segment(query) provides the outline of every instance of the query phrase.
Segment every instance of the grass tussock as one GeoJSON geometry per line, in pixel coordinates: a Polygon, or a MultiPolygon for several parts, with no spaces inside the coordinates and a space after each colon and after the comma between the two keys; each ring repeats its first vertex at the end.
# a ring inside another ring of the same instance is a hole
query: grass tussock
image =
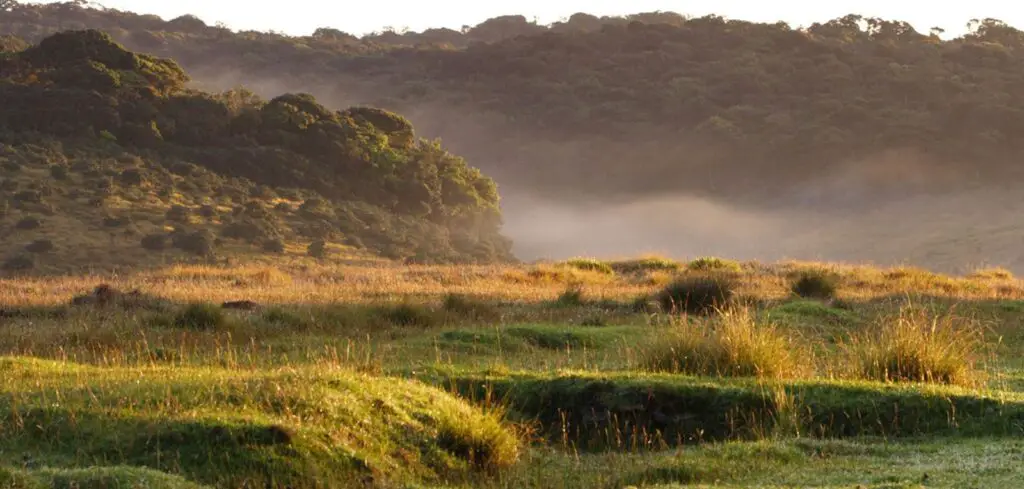
{"type": "Polygon", "coordinates": [[[657,256],[649,256],[631,260],[621,260],[610,263],[611,268],[617,273],[628,274],[634,274],[648,272],[675,272],[680,270],[683,266],[679,262],[671,259],[657,256]]]}
{"type": "Polygon", "coordinates": [[[774,324],[758,321],[751,309],[736,308],[723,312],[713,320],[706,322],[683,322],[670,334],[660,339],[646,352],[646,366],[653,371],[702,375],[771,378],[798,378],[809,374],[808,363],[792,340],[781,332],[774,324]]]}
{"type": "Polygon", "coordinates": [[[968,277],[972,279],[989,280],[1014,280],[1015,278],[1012,272],[1004,268],[996,267],[984,268],[973,271],[968,277]]]}
{"type": "Polygon", "coordinates": [[[920,382],[972,386],[978,385],[984,378],[983,372],[977,367],[984,346],[981,328],[974,322],[951,313],[937,314],[925,308],[906,305],[893,317],[882,317],[870,330],[854,335],[849,344],[845,345],[846,361],[853,377],[886,382],[920,382]]]}
{"type": "Polygon", "coordinates": [[[709,314],[725,306],[734,298],[737,285],[734,280],[723,275],[692,275],[679,278],[663,288],[657,297],[663,311],[676,313],[699,314],[709,314]]]}
{"type": "Polygon", "coordinates": [[[823,269],[812,269],[799,271],[791,285],[791,291],[796,295],[803,298],[820,299],[831,299],[835,297],[837,293],[839,284],[839,279],[838,275],[827,270],[823,269]]]}
{"type": "Polygon", "coordinates": [[[614,274],[615,272],[610,264],[604,261],[592,258],[574,258],[564,262],[562,265],[584,271],[590,271],[605,274],[614,274]]]}
{"type": "Polygon", "coordinates": [[[687,269],[691,271],[710,272],[729,272],[738,273],[742,271],[742,267],[739,262],[715,257],[701,257],[691,261],[687,265],[687,269]]]}

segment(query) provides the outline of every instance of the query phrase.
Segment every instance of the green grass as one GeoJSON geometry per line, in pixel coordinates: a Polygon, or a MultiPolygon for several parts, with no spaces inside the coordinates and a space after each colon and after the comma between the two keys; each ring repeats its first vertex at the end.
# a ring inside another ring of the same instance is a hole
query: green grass
{"type": "Polygon", "coordinates": [[[318,368],[248,371],[208,368],[103,368],[18,358],[0,359],[0,369],[5,373],[0,394],[1,459],[10,467],[26,458],[51,467],[110,467],[127,465],[171,473],[190,481],[221,487],[238,487],[243,484],[269,484],[273,487],[318,487],[373,479],[430,481],[472,479],[480,472],[506,468],[515,462],[521,449],[517,435],[501,422],[499,411],[485,412],[448,394],[413,381],[377,377],[322,365],[318,368]]]}

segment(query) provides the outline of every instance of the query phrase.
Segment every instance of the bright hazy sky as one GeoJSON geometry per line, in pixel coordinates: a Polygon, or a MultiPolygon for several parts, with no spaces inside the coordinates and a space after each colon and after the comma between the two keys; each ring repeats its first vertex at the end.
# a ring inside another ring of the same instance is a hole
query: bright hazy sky
{"type": "Polygon", "coordinates": [[[850,13],[910,22],[922,33],[934,26],[945,28],[948,34],[959,35],[964,32],[966,23],[973,18],[997,18],[1020,28],[1024,25],[1024,5],[1016,0],[773,0],[520,0],[515,2],[494,0],[436,0],[432,1],[398,0],[377,1],[354,0],[97,0],[105,7],[142,13],[152,13],[168,19],[192,13],[210,24],[223,22],[233,29],[273,30],[294,35],[308,35],[318,27],[331,27],[359,35],[389,26],[419,31],[432,27],[446,27],[457,29],[464,25],[475,25],[488,18],[508,14],[520,14],[546,25],[579,11],[598,15],[615,15],[662,10],[697,16],[712,13],[735,19],[772,22],[783,20],[796,27],[840,17],[850,13]]]}

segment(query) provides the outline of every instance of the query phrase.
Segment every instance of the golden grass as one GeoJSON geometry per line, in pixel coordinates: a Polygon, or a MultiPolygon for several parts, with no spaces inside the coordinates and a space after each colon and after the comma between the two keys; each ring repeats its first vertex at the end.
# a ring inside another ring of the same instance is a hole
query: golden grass
{"type": "MultiPolygon", "coordinates": [[[[114,275],[88,274],[65,276],[0,278],[0,305],[12,306],[59,304],[104,282],[120,289],[133,289],[183,302],[207,301],[214,302],[244,299],[270,304],[293,304],[362,303],[413,299],[439,301],[448,293],[466,294],[493,300],[515,302],[535,302],[555,300],[570,285],[580,285],[588,296],[619,300],[632,300],[639,296],[652,294],[677,275],[664,271],[612,275],[555,265],[468,265],[464,266],[402,265],[379,262],[355,264],[321,263],[311,260],[295,260],[275,265],[259,261],[234,266],[198,265],[174,265],[156,270],[114,275]]],[[[827,268],[837,274],[843,299],[864,300],[896,295],[928,295],[957,299],[1024,298],[1024,288],[1020,280],[946,276],[912,268],[883,268],[831,264],[783,263],[746,268],[737,274],[738,295],[770,300],[785,298],[789,293],[790,277],[794,271],[809,268],[827,268]]]]}

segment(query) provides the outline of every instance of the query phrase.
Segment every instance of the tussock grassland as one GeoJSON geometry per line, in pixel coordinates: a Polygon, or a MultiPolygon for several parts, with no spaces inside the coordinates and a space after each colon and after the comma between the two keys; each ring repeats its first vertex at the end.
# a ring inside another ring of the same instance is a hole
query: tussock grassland
{"type": "Polygon", "coordinates": [[[287,261],[223,267],[181,265],[120,276],[23,277],[0,280],[0,489],[146,487],[161,489],[228,488],[412,487],[563,488],[681,487],[686,484],[873,487],[920,483],[923,470],[942,488],[985,481],[987,487],[1020,487],[1021,476],[995,471],[991,460],[1009,461],[1024,448],[1024,335],[1024,288],[1012,275],[987,271],[957,278],[904,267],[887,269],[819,263],[758,264],[706,258],[688,262],[646,257],[611,261],[583,258],[557,263],[499,266],[314,265],[287,261]],[[942,464],[939,453],[975,463],[966,471],[942,464]],[[675,307],[703,296],[702,307],[675,307]]]}

